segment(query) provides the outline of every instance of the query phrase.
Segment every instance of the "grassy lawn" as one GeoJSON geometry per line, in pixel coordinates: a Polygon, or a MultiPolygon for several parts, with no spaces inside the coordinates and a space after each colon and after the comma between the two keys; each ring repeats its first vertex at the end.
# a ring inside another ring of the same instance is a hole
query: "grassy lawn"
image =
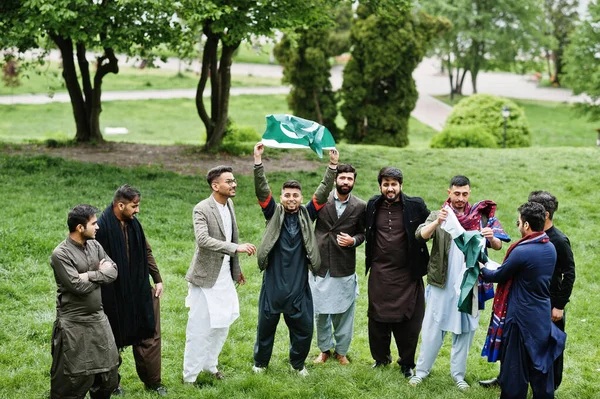
{"type": "MultiPolygon", "coordinates": [[[[106,140],[136,142],[154,144],[202,144],[205,140],[204,126],[197,114],[194,101],[189,99],[172,99],[170,100],[153,100],[104,102],[101,117],[101,128],[110,127],[126,127],[130,130],[128,135],[104,136],[106,140]]],[[[20,142],[30,139],[36,140],[55,139],[59,140],[73,138],[75,133],[75,127],[70,103],[51,103],[42,105],[28,105],[0,106],[0,141],[13,142],[20,142]]],[[[284,95],[267,96],[255,95],[244,96],[232,96],[230,102],[230,116],[235,123],[252,127],[261,134],[265,128],[265,115],[276,113],[290,113],[284,95]]],[[[411,145],[427,148],[429,139],[436,132],[412,118],[410,124],[410,135],[411,145]]]]}
{"type": "MultiPolygon", "coordinates": [[[[198,72],[186,71],[179,75],[176,71],[157,68],[148,68],[142,69],[125,67],[121,67],[117,75],[109,74],[104,78],[102,87],[104,91],[138,90],[185,89],[196,89],[199,78],[198,72]]],[[[39,66],[34,70],[25,72],[21,80],[21,86],[11,89],[0,83],[0,95],[60,92],[67,92],[61,75],[62,71],[55,62],[43,66],[39,66]]],[[[265,86],[281,86],[281,80],[277,78],[237,75],[232,75],[232,87],[265,86]]]]}
{"type": "Polygon", "coordinates": [[[235,53],[233,57],[233,61],[239,63],[246,63],[267,64],[271,63],[271,56],[273,49],[274,45],[273,43],[259,44],[253,45],[247,42],[243,42],[235,53]]]}
{"type": "MultiPolygon", "coordinates": [[[[49,389],[50,337],[55,314],[55,285],[49,262],[50,251],[66,236],[66,212],[75,204],[84,202],[103,208],[109,203],[115,188],[125,182],[138,187],[144,194],[139,218],[151,243],[163,277],[166,291],[162,301],[163,379],[172,398],[202,397],[207,398],[488,398],[498,397],[500,391],[480,389],[476,381],[497,375],[497,365],[489,364],[479,356],[490,314],[490,302],[482,317],[469,358],[466,379],[473,386],[468,392],[458,392],[449,374],[450,339],[446,340],[430,377],[418,388],[409,387],[395,364],[383,369],[372,370],[367,333],[367,280],[364,276],[364,249],[359,247],[358,266],[360,287],[354,339],[350,351],[351,365],[344,368],[333,362],[314,367],[310,361],[318,352],[314,339],[308,365],[309,377],[303,380],[289,372],[287,328],[281,322],[269,370],[262,376],[251,372],[253,345],[256,331],[258,295],[262,277],[256,265],[256,258],[243,257],[242,266],[249,284],[239,289],[241,316],[233,325],[220,357],[220,368],[227,377],[225,381],[213,381],[209,376],[201,376],[202,388],[182,386],[181,379],[187,310],[184,305],[187,287],[184,277],[194,250],[191,210],[196,203],[208,195],[208,188],[202,177],[182,176],[152,168],[126,169],[67,161],[45,157],[10,157],[0,154],[0,184],[2,188],[0,226],[0,310],[4,327],[0,331],[1,398],[46,398],[49,389]]],[[[448,180],[454,174],[466,174],[473,183],[473,200],[491,198],[498,202],[498,217],[513,240],[519,237],[514,222],[517,217],[516,209],[533,189],[548,189],[559,198],[561,206],[555,216],[556,225],[570,237],[577,266],[577,279],[567,317],[567,351],[565,357],[565,377],[556,398],[597,398],[600,375],[598,363],[600,353],[594,333],[600,324],[597,308],[600,300],[599,272],[600,254],[597,249],[600,174],[589,172],[597,168],[598,152],[595,148],[538,148],[498,150],[482,149],[435,150],[340,145],[341,161],[355,163],[359,172],[355,193],[365,200],[377,192],[376,173],[381,166],[390,165],[399,166],[405,174],[404,190],[407,194],[423,196],[430,209],[437,209],[445,199],[448,180]]],[[[258,244],[264,230],[264,222],[254,196],[251,177],[238,175],[239,189],[235,200],[241,240],[258,244]]],[[[126,350],[122,370],[122,382],[128,398],[152,398],[136,376],[131,351],[126,350]]],[[[318,184],[323,170],[288,173],[268,173],[273,188],[289,178],[298,178],[309,191],[318,184]]],[[[501,261],[506,245],[501,252],[492,254],[494,260],[501,261]]]]}
{"type": "MultiPolygon", "coordinates": [[[[532,146],[547,147],[563,146],[582,147],[586,147],[595,146],[597,135],[596,129],[600,128],[600,122],[589,122],[586,117],[579,115],[570,104],[549,101],[527,100],[511,99],[524,109],[531,128],[532,142],[532,146]]],[[[450,105],[454,105],[460,100],[461,96],[455,96],[454,101],[450,101],[449,95],[435,97],[450,105]]]]}

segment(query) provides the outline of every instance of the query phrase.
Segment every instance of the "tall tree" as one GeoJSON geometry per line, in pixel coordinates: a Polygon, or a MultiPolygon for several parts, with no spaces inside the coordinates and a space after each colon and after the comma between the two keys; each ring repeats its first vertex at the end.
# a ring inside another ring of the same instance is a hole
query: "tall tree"
{"type": "Polygon", "coordinates": [[[119,68],[116,53],[142,54],[153,46],[166,40],[171,30],[170,23],[173,13],[169,7],[170,1],[154,0],[4,0],[0,12],[0,28],[4,32],[0,42],[0,48],[17,47],[20,52],[43,45],[39,38],[49,38],[48,44],[54,44],[60,51],[62,58],[62,73],[70,98],[76,126],[76,142],[102,142],[103,138],[100,130],[101,96],[103,78],[109,73],[118,74],[119,68]],[[95,62],[95,69],[90,67],[86,54],[88,50],[102,52],[95,62]]]}
{"type": "Polygon", "coordinates": [[[347,123],[344,135],[350,142],[389,145],[402,147],[408,145],[408,121],[417,101],[418,95],[412,73],[421,61],[433,39],[439,34],[450,27],[450,22],[444,18],[433,17],[422,12],[414,13],[404,8],[384,7],[378,10],[366,5],[360,5],[357,9],[358,18],[354,21],[351,32],[352,56],[344,70],[341,111],[347,123]]]}
{"type": "Polygon", "coordinates": [[[283,82],[291,84],[292,88],[287,98],[289,107],[295,115],[314,121],[326,126],[337,139],[338,132],[335,122],[337,115],[337,100],[330,81],[331,58],[346,52],[350,49],[350,24],[352,17],[352,6],[350,2],[342,1],[327,8],[328,12],[336,23],[317,29],[305,27],[296,29],[292,34],[286,34],[275,47],[274,52],[278,61],[283,67],[283,82]]]}
{"type": "Polygon", "coordinates": [[[565,56],[566,65],[565,68],[567,72],[564,79],[568,85],[572,88],[575,94],[583,94],[588,95],[584,103],[577,104],[580,109],[589,115],[592,120],[600,120],[600,5],[597,0],[594,0],[588,4],[588,15],[575,30],[570,38],[571,42],[567,48],[565,56]]]}
{"type": "Polygon", "coordinates": [[[446,55],[442,57],[446,65],[451,83],[451,93],[462,94],[462,84],[469,71],[474,92],[477,93],[477,79],[479,72],[489,67],[491,63],[505,65],[513,63],[516,59],[529,57],[537,52],[542,44],[546,43],[547,39],[543,33],[547,31],[541,0],[420,0],[420,4],[427,13],[447,17],[454,26],[438,43],[438,52],[446,55]]]}
{"type": "Polygon", "coordinates": [[[544,8],[548,25],[550,29],[549,33],[553,38],[553,45],[546,50],[546,54],[548,61],[548,70],[550,81],[557,85],[560,85],[561,76],[563,73],[564,65],[563,56],[566,48],[569,42],[569,36],[576,26],[579,16],[577,11],[579,4],[579,0],[544,0],[544,8]],[[553,62],[550,66],[550,58],[553,62]]]}
{"type": "Polygon", "coordinates": [[[183,40],[190,42],[197,42],[202,34],[205,38],[202,56],[202,66],[196,94],[196,106],[198,114],[206,128],[206,140],[205,149],[210,150],[219,147],[226,132],[229,110],[232,56],[243,40],[248,39],[253,35],[272,35],[275,30],[294,29],[302,25],[314,26],[326,21],[326,17],[321,13],[323,0],[276,0],[261,2],[242,0],[180,0],[177,13],[183,22],[183,40]],[[210,79],[211,92],[210,107],[205,104],[203,95],[210,79]]]}

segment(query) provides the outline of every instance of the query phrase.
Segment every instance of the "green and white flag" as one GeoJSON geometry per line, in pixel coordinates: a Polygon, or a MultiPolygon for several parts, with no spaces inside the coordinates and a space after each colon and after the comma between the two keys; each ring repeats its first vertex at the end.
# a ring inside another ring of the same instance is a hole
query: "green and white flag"
{"type": "Polygon", "coordinates": [[[273,114],[266,116],[267,126],[262,138],[262,142],[266,147],[281,148],[310,148],[322,159],[322,150],[335,149],[335,142],[331,133],[327,128],[315,122],[298,117],[286,114],[273,114]]]}

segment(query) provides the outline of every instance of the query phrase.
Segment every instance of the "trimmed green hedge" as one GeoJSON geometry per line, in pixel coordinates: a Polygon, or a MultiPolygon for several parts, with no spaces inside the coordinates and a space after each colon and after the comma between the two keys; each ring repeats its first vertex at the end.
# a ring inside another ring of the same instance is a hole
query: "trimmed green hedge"
{"type": "Polygon", "coordinates": [[[496,139],[484,125],[473,125],[471,126],[452,126],[446,128],[441,132],[432,137],[430,144],[431,148],[462,148],[466,147],[485,148],[496,148],[497,146],[496,139]]]}
{"type": "Polygon", "coordinates": [[[228,125],[226,134],[220,147],[219,151],[225,152],[232,155],[249,155],[253,153],[255,144],[261,140],[261,135],[257,133],[253,127],[237,125],[231,121],[228,125]]]}
{"type": "Polygon", "coordinates": [[[529,124],[522,108],[512,101],[508,99],[496,96],[485,94],[475,94],[461,100],[453,109],[445,124],[445,129],[461,126],[483,126],[486,130],[492,134],[498,147],[502,147],[503,143],[504,125],[504,119],[502,116],[502,107],[507,105],[510,109],[510,116],[507,120],[506,137],[506,147],[527,147],[531,145],[531,140],[529,124]]]}

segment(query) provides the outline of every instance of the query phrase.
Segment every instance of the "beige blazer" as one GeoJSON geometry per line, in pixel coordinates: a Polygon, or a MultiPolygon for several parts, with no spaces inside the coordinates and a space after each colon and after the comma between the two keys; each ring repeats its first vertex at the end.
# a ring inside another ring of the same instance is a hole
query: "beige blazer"
{"type": "Polygon", "coordinates": [[[232,220],[232,242],[225,242],[225,232],[222,220],[214,199],[212,195],[198,204],[193,209],[193,221],[196,244],[195,252],[185,278],[190,283],[203,288],[210,288],[214,286],[221,268],[224,256],[228,254],[231,258],[230,263],[232,280],[237,281],[241,272],[237,252],[239,236],[233,203],[229,198],[227,204],[232,220]]]}

